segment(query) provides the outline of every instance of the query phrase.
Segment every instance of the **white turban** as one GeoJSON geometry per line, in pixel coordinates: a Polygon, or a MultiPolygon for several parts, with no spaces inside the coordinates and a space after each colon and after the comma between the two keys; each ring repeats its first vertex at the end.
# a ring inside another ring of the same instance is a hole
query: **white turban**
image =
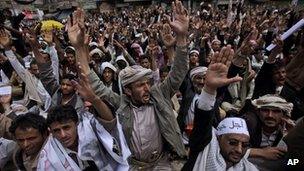
{"type": "Polygon", "coordinates": [[[219,124],[217,128],[216,135],[231,134],[244,134],[250,136],[248,131],[246,121],[244,119],[236,117],[230,117],[223,119],[219,124]]]}
{"type": "Polygon", "coordinates": [[[96,48],[94,49],[91,51],[90,51],[89,55],[91,58],[94,54],[98,54],[100,58],[101,57],[105,55],[104,54],[100,49],[96,48]]]}
{"type": "Polygon", "coordinates": [[[12,87],[10,86],[2,86],[4,87],[0,87],[0,95],[10,95],[12,92],[12,87]]]}
{"type": "Polygon", "coordinates": [[[69,46],[65,48],[65,52],[69,49],[73,50],[75,53],[75,48],[73,46],[69,46]]]}
{"type": "Polygon", "coordinates": [[[103,62],[101,65],[100,70],[100,74],[103,74],[105,68],[109,68],[114,71],[114,74],[117,70],[111,63],[107,62],[103,62]]]}
{"type": "Polygon", "coordinates": [[[134,66],[129,66],[120,71],[119,76],[120,81],[122,86],[125,86],[129,84],[139,80],[140,79],[144,77],[152,78],[152,70],[150,69],[143,68],[142,66],[136,65],[132,65],[134,66]]]}
{"type": "Polygon", "coordinates": [[[90,46],[88,47],[97,46],[99,45],[95,42],[90,42],[89,45],[90,46]]]}
{"type": "Polygon", "coordinates": [[[284,114],[290,117],[292,115],[290,114],[293,108],[293,104],[288,102],[284,99],[277,95],[273,94],[268,94],[252,101],[252,104],[259,109],[265,107],[271,107],[278,108],[284,111],[284,114]]]}
{"type": "Polygon", "coordinates": [[[194,77],[195,76],[199,74],[205,75],[207,71],[207,69],[209,68],[200,66],[198,67],[193,68],[190,72],[190,75],[191,81],[194,77]]]}
{"type": "Polygon", "coordinates": [[[213,44],[217,42],[220,43],[222,42],[218,39],[216,38],[210,43],[213,44]]]}
{"type": "Polygon", "coordinates": [[[129,64],[126,59],[125,59],[123,55],[119,55],[119,57],[118,55],[115,61],[117,64],[117,61],[122,60],[125,62],[126,62],[127,66],[129,66],[129,64]]]}
{"type": "Polygon", "coordinates": [[[199,51],[195,49],[193,50],[191,50],[189,54],[191,55],[193,53],[197,53],[195,54],[199,55],[199,51]]]}

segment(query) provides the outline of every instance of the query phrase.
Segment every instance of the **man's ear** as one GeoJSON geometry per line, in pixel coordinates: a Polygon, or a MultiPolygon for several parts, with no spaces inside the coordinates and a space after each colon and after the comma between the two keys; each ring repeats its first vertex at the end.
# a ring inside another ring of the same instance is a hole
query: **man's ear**
{"type": "Polygon", "coordinates": [[[124,87],[124,92],[127,96],[131,96],[132,94],[132,92],[130,88],[128,87],[124,87]]]}

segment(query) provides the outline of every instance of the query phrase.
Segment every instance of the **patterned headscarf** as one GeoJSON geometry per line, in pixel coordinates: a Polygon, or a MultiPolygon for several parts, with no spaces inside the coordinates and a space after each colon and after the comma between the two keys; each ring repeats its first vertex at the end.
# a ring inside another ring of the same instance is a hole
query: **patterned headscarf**
{"type": "Polygon", "coordinates": [[[293,104],[288,102],[284,99],[277,95],[273,94],[268,94],[252,101],[252,104],[259,109],[265,107],[271,107],[278,108],[284,111],[284,114],[290,117],[291,116],[291,112],[293,108],[293,104]]]}

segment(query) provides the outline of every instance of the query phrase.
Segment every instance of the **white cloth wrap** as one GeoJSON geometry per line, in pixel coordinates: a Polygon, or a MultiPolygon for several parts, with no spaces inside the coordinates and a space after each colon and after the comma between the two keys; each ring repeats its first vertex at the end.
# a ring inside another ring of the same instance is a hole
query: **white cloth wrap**
{"type": "Polygon", "coordinates": [[[122,86],[125,86],[129,84],[139,80],[141,78],[145,77],[152,78],[152,71],[151,69],[147,69],[142,67],[138,65],[132,65],[134,66],[129,66],[124,69],[120,71],[119,76],[120,81],[122,86]]]}
{"type": "Polygon", "coordinates": [[[236,117],[230,117],[223,119],[219,124],[217,128],[216,135],[231,134],[244,134],[250,136],[248,131],[246,121],[244,119],[236,117]]]}

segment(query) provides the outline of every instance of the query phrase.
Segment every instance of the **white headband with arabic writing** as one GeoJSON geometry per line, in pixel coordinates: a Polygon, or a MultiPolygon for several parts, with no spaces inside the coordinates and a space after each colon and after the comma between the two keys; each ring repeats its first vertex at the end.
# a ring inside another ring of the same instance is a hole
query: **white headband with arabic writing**
{"type": "Polygon", "coordinates": [[[244,119],[236,117],[228,117],[230,118],[226,118],[220,122],[217,128],[216,135],[231,134],[244,134],[250,136],[248,131],[246,121],[244,119]]]}

